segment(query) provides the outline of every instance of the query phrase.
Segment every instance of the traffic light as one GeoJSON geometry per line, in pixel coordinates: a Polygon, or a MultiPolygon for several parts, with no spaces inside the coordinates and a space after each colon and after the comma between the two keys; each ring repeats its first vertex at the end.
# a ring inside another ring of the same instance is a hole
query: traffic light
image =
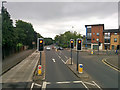
{"type": "Polygon", "coordinates": [[[38,51],[43,51],[44,50],[43,39],[44,38],[38,38],[38,51]]]}
{"type": "Polygon", "coordinates": [[[70,48],[74,48],[74,40],[72,38],[70,41],[70,48]]]}
{"type": "Polygon", "coordinates": [[[82,50],[82,40],[81,39],[77,39],[77,50],[82,50]]]}

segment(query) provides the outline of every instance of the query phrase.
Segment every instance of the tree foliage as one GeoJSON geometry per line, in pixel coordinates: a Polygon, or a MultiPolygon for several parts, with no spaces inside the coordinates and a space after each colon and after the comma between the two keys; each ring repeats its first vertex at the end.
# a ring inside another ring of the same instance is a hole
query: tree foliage
{"type": "Polygon", "coordinates": [[[70,43],[70,39],[74,39],[76,45],[76,39],[78,38],[82,38],[82,36],[75,31],[73,32],[67,31],[63,34],[57,35],[55,37],[55,43],[59,46],[66,48],[69,47],[70,43]]]}
{"type": "Polygon", "coordinates": [[[49,45],[53,44],[53,39],[51,38],[44,38],[45,45],[49,45]]]}
{"type": "Polygon", "coordinates": [[[2,10],[2,42],[3,54],[4,56],[2,57],[6,56],[6,52],[7,54],[10,50],[10,52],[9,54],[13,53],[11,51],[16,51],[16,48],[18,51],[20,47],[24,46],[28,46],[29,48],[33,48],[33,46],[32,42],[35,42],[36,46],[37,44],[37,39],[38,37],[41,38],[43,37],[38,33],[35,31],[34,30],[34,29],[31,23],[20,20],[16,20],[15,28],[13,25],[13,22],[11,18],[9,13],[8,13],[6,8],[3,7],[2,10]]]}

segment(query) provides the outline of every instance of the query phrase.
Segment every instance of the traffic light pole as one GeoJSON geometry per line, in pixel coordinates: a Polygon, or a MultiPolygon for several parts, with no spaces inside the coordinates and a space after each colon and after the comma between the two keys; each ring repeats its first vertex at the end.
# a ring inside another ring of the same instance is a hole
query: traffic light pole
{"type": "Polygon", "coordinates": [[[79,52],[77,49],[77,64],[76,68],[77,66],[77,72],[78,70],[78,60],[79,56],[78,58],[79,52]]]}
{"type": "Polygon", "coordinates": [[[71,49],[71,66],[72,64],[72,47],[71,49]]]}
{"type": "Polygon", "coordinates": [[[42,55],[40,50],[40,66],[41,64],[41,55],[42,55]]]}
{"type": "Polygon", "coordinates": [[[99,41],[98,43],[98,56],[99,54],[99,41]]]}

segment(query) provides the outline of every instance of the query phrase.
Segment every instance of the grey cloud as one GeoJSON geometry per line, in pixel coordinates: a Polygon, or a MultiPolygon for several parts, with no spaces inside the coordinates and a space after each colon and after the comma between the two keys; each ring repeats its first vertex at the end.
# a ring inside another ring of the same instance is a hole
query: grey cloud
{"type": "Polygon", "coordinates": [[[35,19],[45,22],[43,21],[56,20],[63,19],[67,17],[69,18],[74,17],[78,17],[82,19],[85,19],[91,17],[105,18],[117,12],[118,7],[116,6],[119,5],[115,2],[98,2],[100,3],[96,2],[65,2],[67,3],[63,2],[33,2],[8,2],[6,5],[6,6],[11,14],[12,16],[13,17],[17,19],[18,18],[25,19],[23,18],[28,19],[35,19]]]}

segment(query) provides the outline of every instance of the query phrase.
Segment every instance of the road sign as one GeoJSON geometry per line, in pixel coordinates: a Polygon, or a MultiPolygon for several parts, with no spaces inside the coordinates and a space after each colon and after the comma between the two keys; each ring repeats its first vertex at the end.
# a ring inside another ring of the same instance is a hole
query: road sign
{"type": "Polygon", "coordinates": [[[44,49],[44,44],[43,46],[44,42],[43,44],[43,38],[38,38],[38,43],[37,41],[38,45],[37,43],[38,47],[37,45],[38,51],[43,51],[44,49]]]}
{"type": "Polygon", "coordinates": [[[42,73],[42,65],[38,65],[38,75],[41,75],[42,73]]]}
{"type": "Polygon", "coordinates": [[[70,41],[70,48],[74,48],[74,40],[72,38],[70,41]]]}
{"type": "Polygon", "coordinates": [[[78,38],[77,41],[77,50],[82,50],[82,40],[78,38]]]}
{"type": "Polygon", "coordinates": [[[83,73],[83,64],[79,64],[78,66],[79,70],[79,73],[83,73]]]}

